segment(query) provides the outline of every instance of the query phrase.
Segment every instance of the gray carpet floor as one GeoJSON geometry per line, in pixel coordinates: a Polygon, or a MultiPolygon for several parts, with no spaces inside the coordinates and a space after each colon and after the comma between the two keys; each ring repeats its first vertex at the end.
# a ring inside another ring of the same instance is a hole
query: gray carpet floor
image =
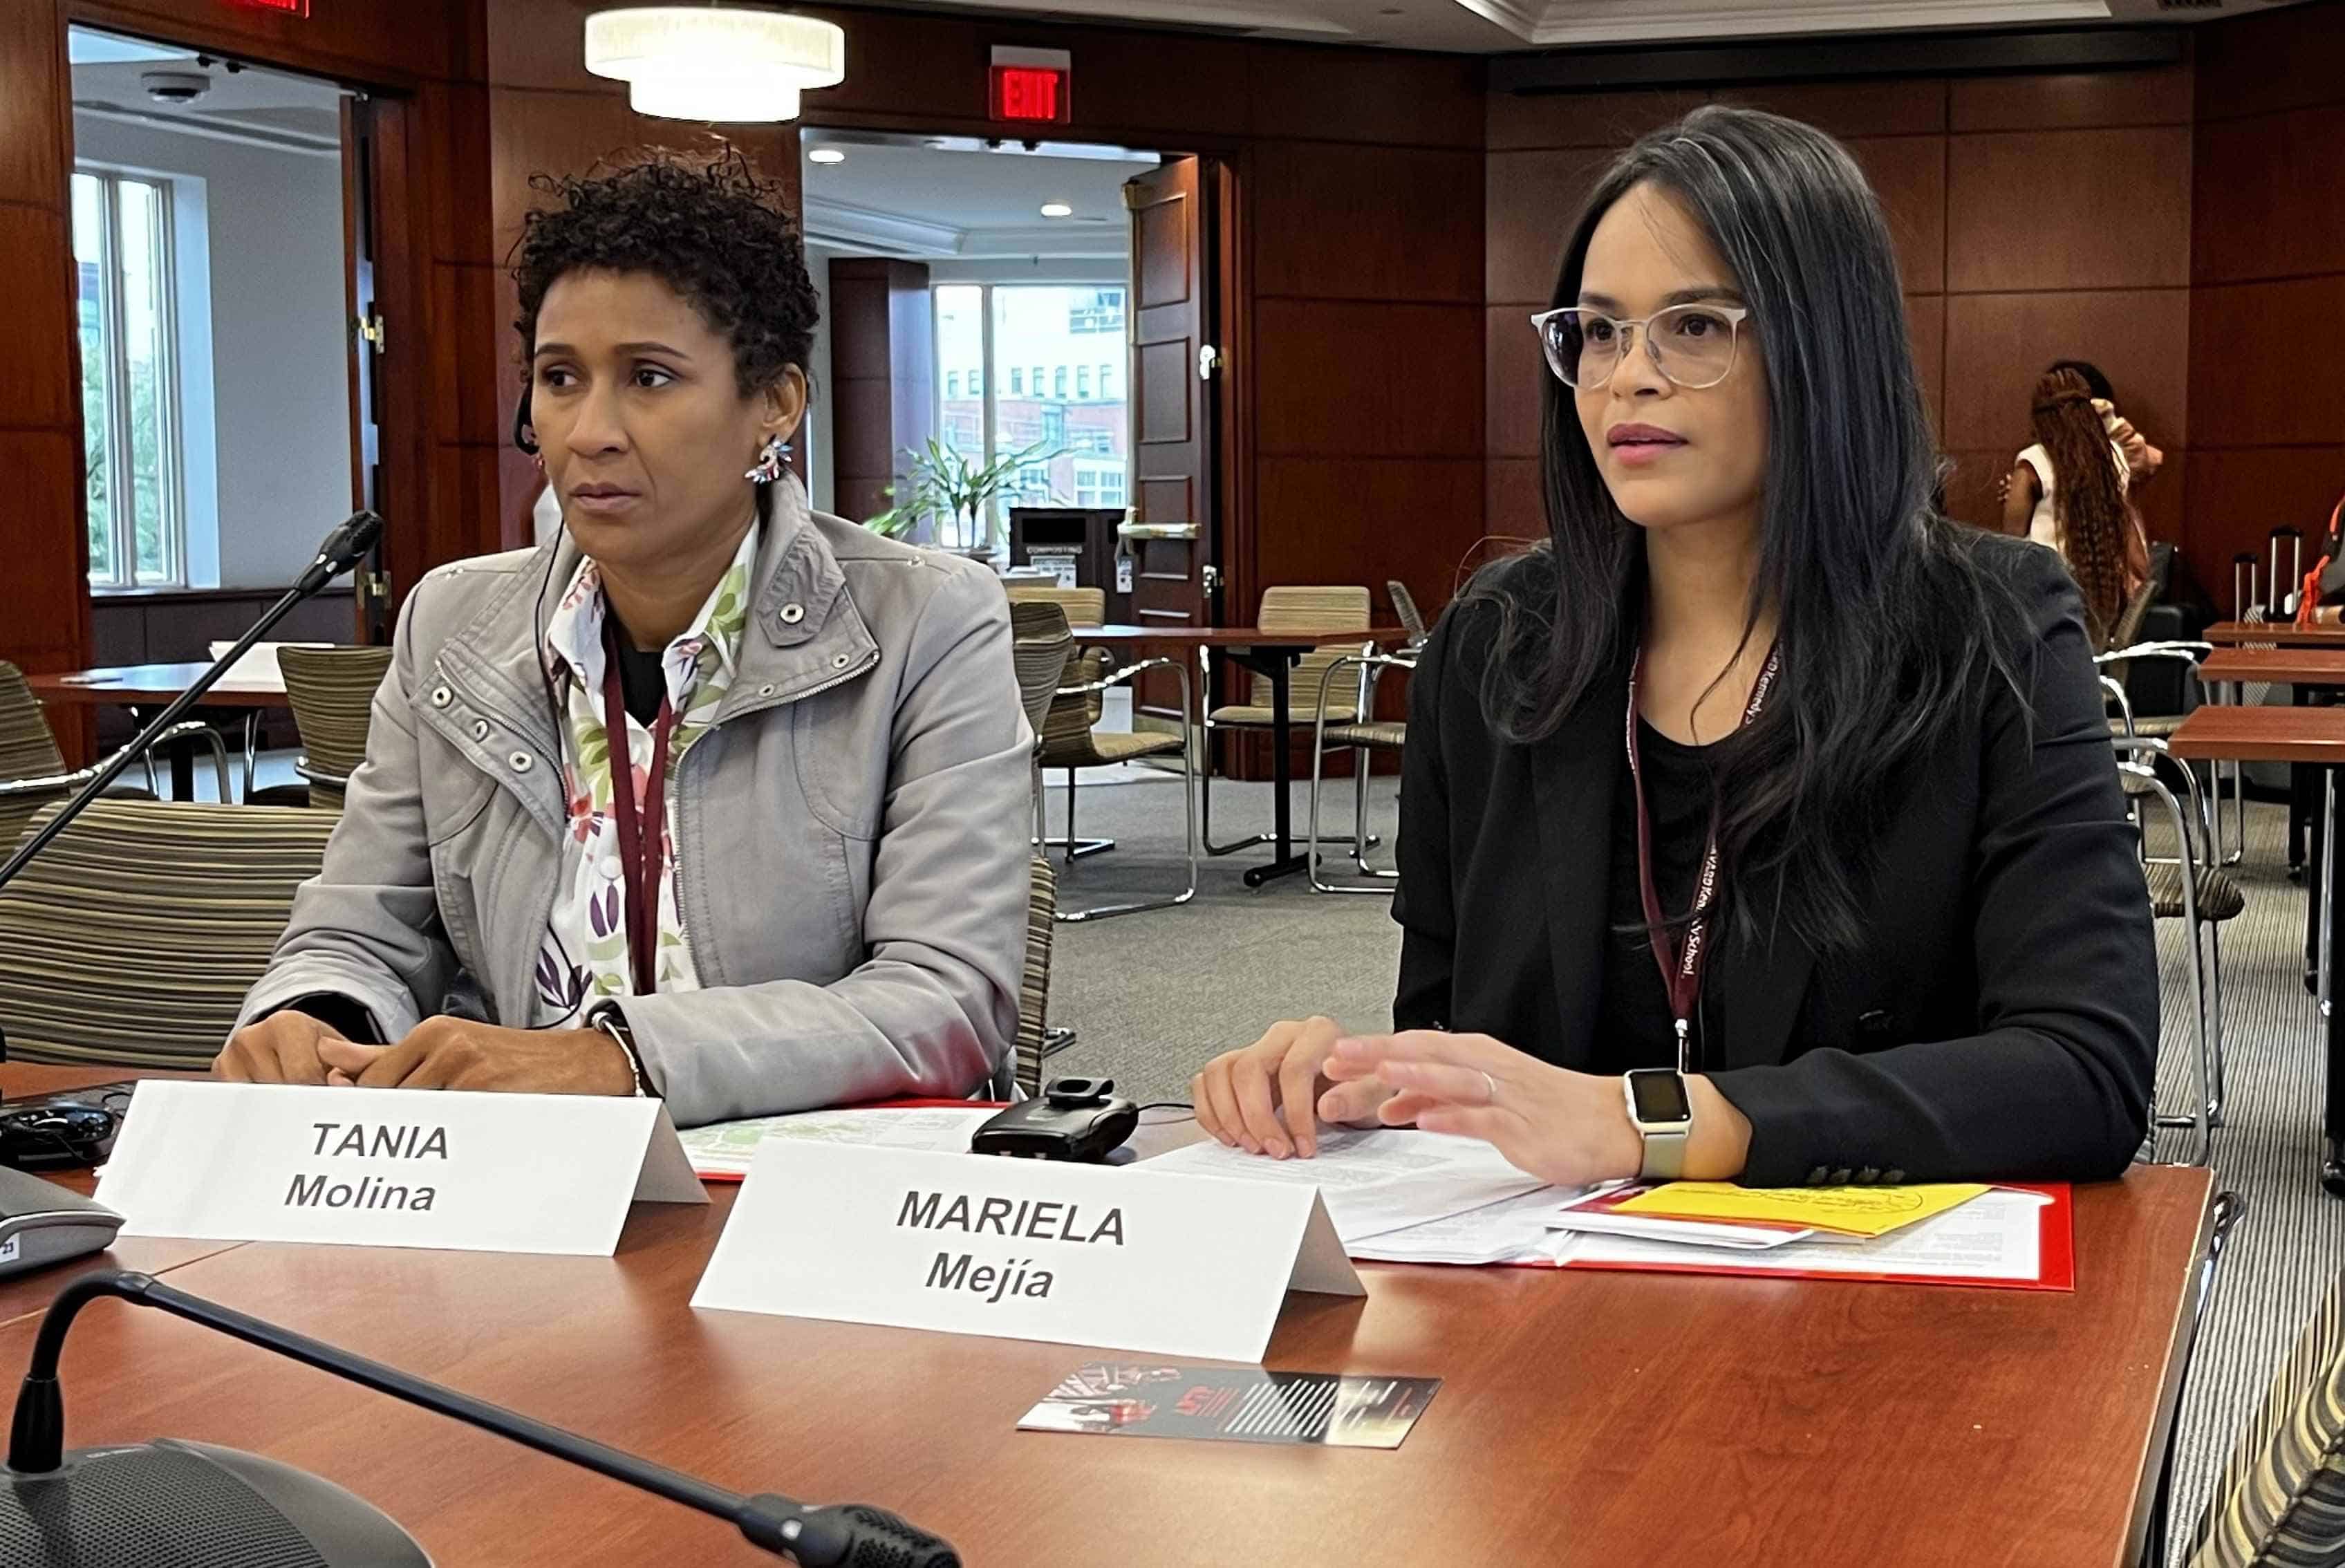
{"type": "MultiPolygon", "coordinates": [[[[2305,894],[2285,877],[2280,808],[2250,805],[2248,855],[2238,869],[2248,909],[2222,932],[2223,997],[2229,1100],[2212,1157],[2219,1186],[2243,1196],[2248,1209],[2227,1254],[2182,1409],[2173,1514],[2178,1559],[2237,1435],[2345,1257],[2345,1202],[2324,1196],[2317,1183],[2323,1067],[2315,1005],[2300,981],[2305,894]]],[[[1110,1075],[1136,1098],[1186,1100],[1189,1076],[1215,1053],[1253,1041],[1268,1022],[1320,1012],[1359,1027],[1387,1025],[1399,940],[1385,898],[1316,896],[1297,877],[1251,891],[1240,878],[1264,849],[1204,860],[1197,899],[1187,907],[1060,928],[1051,997],[1052,1023],[1078,1030],[1077,1044],[1051,1060],[1051,1072],[1110,1075]]],[[[1176,778],[1147,774],[1129,782],[1080,785],[1078,829],[1117,838],[1119,849],[1062,871],[1061,898],[1072,907],[1177,889],[1183,882],[1181,794],[1176,778]]],[[[2193,1047],[2180,922],[2160,922],[2166,1007],[2162,1104],[2179,1111],[2193,1047]]],[[[1268,826],[1270,787],[1215,783],[1213,830],[1224,840],[1268,826]]],[[[1371,786],[1370,826],[1389,842],[1396,820],[1393,781],[1380,779],[1371,786]]],[[[1349,817],[1350,784],[1329,786],[1330,832],[1349,817]]],[[[1065,790],[1050,790],[1051,831],[1063,831],[1065,790]]],[[[1294,806],[1298,836],[1304,809],[1300,787],[1294,806]]]]}

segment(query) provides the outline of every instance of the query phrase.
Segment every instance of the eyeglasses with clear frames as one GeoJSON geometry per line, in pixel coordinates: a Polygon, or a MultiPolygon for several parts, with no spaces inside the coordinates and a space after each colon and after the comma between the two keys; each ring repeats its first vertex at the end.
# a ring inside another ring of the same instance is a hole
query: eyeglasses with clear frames
{"type": "Polygon", "coordinates": [[[1676,387],[1699,391],[1720,384],[1733,369],[1739,346],[1740,326],[1751,315],[1747,307],[1704,301],[1674,305],[1639,320],[1623,320],[1577,308],[1561,308],[1536,313],[1530,318],[1553,375],[1574,390],[1597,390],[1607,384],[1640,331],[1653,365],[1676,387]]]}

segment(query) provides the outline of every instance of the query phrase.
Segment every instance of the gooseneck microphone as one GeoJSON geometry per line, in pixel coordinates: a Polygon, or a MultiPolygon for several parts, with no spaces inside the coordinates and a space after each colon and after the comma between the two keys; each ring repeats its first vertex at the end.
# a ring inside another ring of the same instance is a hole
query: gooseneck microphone
{"type": "Polygon", "coordinates": [[[288,590],[238,641],[211,664],[197,680],[148,723],[38,830],[28,837],[0,869],[0,886],[5,886],[137,759],[218,682],[227,670],[289,612],[362,559],[382,533],[383,518],[370,510],[360,510],[330,532],[312,562],[288,590]]]}
{"type": "Polygon", "coordinates": [[[58,1364],[66,1334],[82,1306],[104,1295],[154,1308],[736,1524],[750,1543],[812,1568],[959,1568],[953,1547],[883,1510],[854,1503],[815,1507],[772,1492],[745,1496],[168,1287],[141,1273],[103,1270],[80,1276],[64,1287],[45,1315],[15,1410],[6,1465],[0,1472],[0,1562],[66,1568],[238,1568],[258,1563],[322,1563],[328,1568],[430,1568],[430,1560],[404,1530],[357,1495],[290,1466],[230,1449],[171,1440],[66,1451],[58,1364]]]}

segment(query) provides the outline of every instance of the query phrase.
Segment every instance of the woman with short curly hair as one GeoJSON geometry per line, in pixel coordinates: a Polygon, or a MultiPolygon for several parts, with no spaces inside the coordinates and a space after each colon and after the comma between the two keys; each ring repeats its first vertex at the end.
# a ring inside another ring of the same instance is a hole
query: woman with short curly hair
{"type": "Polygon", "coordinates": [[[662,1095],[684,1125],[907,1095],[965,1095],[994,1079],[1013,1034],[1025,931],[1029,752],[1000,587],[983,568],[813,513],[786,458],[807,402],[807,361],[818,311],[796,226],[744,158],[730,150],[708,158],[650,152],[536,187],[553,204],[529,216],[514,265],[527,382],[515,438],[542,464],[564,526],[540,548],[442,566],[410,594],[341,824],[214,1071],[242,1081],[662,1095]]]}

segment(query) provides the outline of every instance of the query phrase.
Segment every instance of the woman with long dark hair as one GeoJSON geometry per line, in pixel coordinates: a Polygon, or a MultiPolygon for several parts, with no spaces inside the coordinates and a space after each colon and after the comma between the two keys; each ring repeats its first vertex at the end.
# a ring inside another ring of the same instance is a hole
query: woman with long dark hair
{"type": "Polygon", "coordinates": [[[2079,370],[2056,365],[2035,386],[2031,410],[2035,444],[2022,452],[2007,483],[2006,526],[2025,521],[2031,541],[2053,548],[2065,558],[2084,596],[2087,626],[2096,648],[2103,647],[2127,598],[2147,577],[2147,546],[2141,522],[2130,500],[2127,461],[2110,427],[2112,417],[2079,370]]]}
{"type": "Polygon", "coordinates": [[[2115,1176],[2144,1136],[2158,1016],[2153,946],[2076,588],[2046,552],[1950,524],[1929,504],[1938,466],[1910,355],[1892,242],[1875,198],[1843,149],[1815,129],[1754,111],[1710,107],[1639,141],[1599,182],[1568,244],[1552,309],[1535,318],[1550,370],[1543,431],[1548,545],[1482,575],[1445,616],[1415,673],[1402,805],[1398,1033],[1348,1037],[1327,1019],[1284,1024],[1208,1065],[1194,1085],[1201,1123],[1223,1142],[1278,1156],[1313,1153],[1320,1122],[1380,1122],[1487,1137],[1518,1166],[1558,1184],[1675,1175],[1764,1185],[2115,1176]]]}

